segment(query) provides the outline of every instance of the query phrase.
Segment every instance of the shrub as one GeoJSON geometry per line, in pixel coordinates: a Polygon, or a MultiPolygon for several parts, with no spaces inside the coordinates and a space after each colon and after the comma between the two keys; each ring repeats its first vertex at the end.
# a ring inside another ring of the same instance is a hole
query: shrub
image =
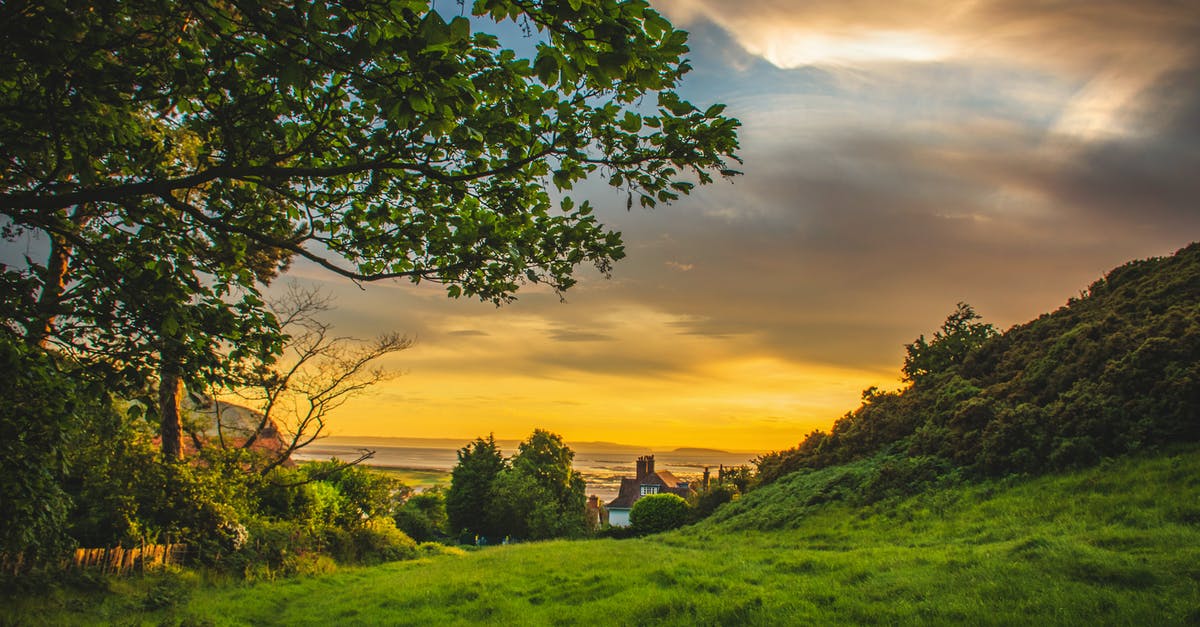
{"type": "Polygon", "coordinates": [[[656,533],[680,527],[688,521],[690,508],[685,500],[680,496],[668,493],[650,495],[643,497],[636,502],[630,512],[630,520],[634,529],[641,533],[656,533]]]}
{"type": "Polygon", "coordinates": [[[418,558],[417,543],[397,527],[391,519],[383,518],[376,518],[368,521],[361,527],[353,529],[351,533],[358,554],[356,561],[370,563],[394,561],[418,558]]]}
{"type": "Polygon", "coordinates": [[[713,513],[719,506],[737,499],[741,493],[736,485],[729,483],[714,483],[708,488],[695,493],[690,501],[692,506],[691,519],[697,521],[707,517],[713,513]]]}
{"type": "Polygon", "coordinates": [[[108,412],[107,398],[86,388],[83,382],[63,372],[51,356],[21,344],[0,334],[0,421],[0,511],[4,511],[4,523],[0,528],[0,553],[23,554],[26,561],[36,562],[55,558],[71,545],[70,539],[64,533],[72,500],[62,487],[69,433],[82,414],[108,412]]]}

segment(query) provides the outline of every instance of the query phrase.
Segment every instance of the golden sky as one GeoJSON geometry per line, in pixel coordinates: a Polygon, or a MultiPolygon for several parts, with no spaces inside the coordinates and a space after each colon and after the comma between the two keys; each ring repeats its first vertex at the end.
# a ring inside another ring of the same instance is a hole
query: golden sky
{"type": "Polygon", "coordinates": [[[1200,236],[1200,12],[1186,2],[910,1],[670,0],[653,4],[691,34],[693,67],[682,92],[701,107],[720,101],[743,122],[744,176],[653,211],[625,211],[624,198],[602,185],[585,188],[603,220],[623,231],[629,255],[607,280],[585,268],[565,300],[535,288],[505,307],[448,298],[436,286],[392,284],[357,287],[299,263],[290,274],[297,281],[321,284],[336,296],[338,332],[364,337],[395,330],[416,338],[415,346],[387,361],[399,375],[343,408],[331,419],[334,434],[468,438],[493,432],[500,438],[522,438],[538,426],[558,432],[568,440],[752,450],[783,449],[857,406],[863,388],[897,388],[904,343],[936,328],[958,301],[967,301],[1002,329],[1058,307],[1109,269],[1133,258],[1168,254],[1200,236]]]}

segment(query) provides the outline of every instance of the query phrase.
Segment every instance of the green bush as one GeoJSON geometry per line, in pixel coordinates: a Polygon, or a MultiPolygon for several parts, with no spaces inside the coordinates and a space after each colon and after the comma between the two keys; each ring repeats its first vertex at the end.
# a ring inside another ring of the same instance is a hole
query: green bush
{"type": "Polygon", "coordinates": [[[417,543],[402,531],[396,528],[393,520],[386,518],[375,518],[348,532],[351,546],[342,548],[351,550],[352,554],[344,556],[346,560],[361,563],[375,563],[414,559],[418,557],[417,543]]]}
{"type": "Polygon", "coordinates": [[[60,370],[60,364],[44,352],[29,348],[0,333],[0,412],[0,511],[4,512],[4,523],[0,527],[0,553],[23,554],[25,560],[35,562],[56,557],[72,543],[64,533],[72,500],[63,489],[63,470],[70,432],[83,413],[107,410],[107,399],[87,389],[86,385],[60,370]]]}
{"type": "Polygon", "coordinates": [[[650,495],[640,498],[634,505],[630,512],[630,519],[632,527],[639,533],[655,533],[677,528],[685,524],[688,520],[690,513],[690,509],[685,499],[677,495],[668,493],[650,495]]]}

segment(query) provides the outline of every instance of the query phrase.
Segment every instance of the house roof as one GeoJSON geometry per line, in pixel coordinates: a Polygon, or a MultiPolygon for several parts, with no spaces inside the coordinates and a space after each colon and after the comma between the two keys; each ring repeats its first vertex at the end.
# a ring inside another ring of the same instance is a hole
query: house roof
{"type": "Polygon", "coordinates": [[[634,478],[627,478],[622,478],[618,496],[608,504],[609,508],[627,509],[632,507],[633,503],[640,497],[639,482],[634,478]]]}
{"type": "Polygon", "coordinates": [[[675,488],[680,486],[683,482],[673,475],[670,471],[660,470],[644,478],[640,481],[640,485],[654,485],[655,483],[670,488],[675,488]]]}
{"type": "Polygon", "coordinates": [[[642,496],[640,486],[660,486],[660,492],[672,491],[682,488],[686,488],[687,484],[674,476],[670,471],[660,470],[639,479],[626,477],[622,478],[618,496],[606,506],[610,508],[625,509],[630,508],[642,496]]]}

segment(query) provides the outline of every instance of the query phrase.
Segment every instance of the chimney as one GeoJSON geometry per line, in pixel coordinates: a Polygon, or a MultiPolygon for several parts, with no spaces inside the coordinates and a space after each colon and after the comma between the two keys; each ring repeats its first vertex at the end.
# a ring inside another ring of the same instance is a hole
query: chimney
{"type": "Polygon", "coordinates": [[[637,458],[637,474],[636,478],[639,480],[648,476],[654,474],[654,455],[648,455],[646,456],[641,456],[637,458]]]}

